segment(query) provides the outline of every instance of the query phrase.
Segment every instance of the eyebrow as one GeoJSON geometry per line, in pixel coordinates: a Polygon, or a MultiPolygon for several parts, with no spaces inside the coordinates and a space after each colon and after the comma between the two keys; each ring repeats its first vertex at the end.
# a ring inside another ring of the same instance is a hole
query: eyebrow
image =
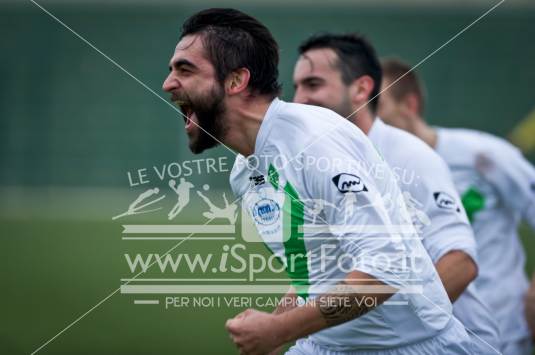
{"type": "Polygon", "coordinates": [[[171,71],[172,67],[177,68],[181,67],[182,66],[187,66],[192,68],[193,69],[198,69],[198,67],[188,60],[186,59],[178,59],[170,64],[169,68],[171,71]]]}
{"type": "Polygon", "coordinates": [[[323,83],[325,82],[325,79],[322,78],[317,76],[310,76],[301,80],[297,83],[298,82],[294,82],[294,89],[296,89],[298,85],[309,85],[315,81],[317,81],[323,83]]]}
{"type": "Polygon", "coordinates": [[[309,76],[300,81],[303,84],[308,84],[314,81],[318,81],[323,82],[325,81],[325,79],[317,76],[309,76]]]}

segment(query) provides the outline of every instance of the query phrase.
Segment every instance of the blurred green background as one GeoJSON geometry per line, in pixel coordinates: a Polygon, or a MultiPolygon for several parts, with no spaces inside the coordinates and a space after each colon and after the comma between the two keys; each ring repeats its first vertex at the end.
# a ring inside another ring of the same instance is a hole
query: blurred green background
{"type": "MultiPolygon", "coordinates": [[[[130,188],[127,173],[184,160],[226,157],[230,169],[233,155],[222,147],[194,157],[187,148],[182,118],[171,108],[29,1],[0,3],[0,77],[0,276],[4,284],[1,293],[0,354],[30,353],[119,287],[121,278],[130,277],[123,253],[165,253],[176,241],[121,241],[121,221],[111,221],[111,217],[124,211],[130,202],[148,187],[167,187],[163,182],[130,188]]],[[[446,0],[432,6],[414,0],[402,6],[385,2],[354,4],[347,0],[334,3],[308,2],[186,3],[166,1],[146,2],[37,1],[166,100],[168,96],[160,88],[184,18],[202,8],[213,6],[234,6],[259,18],[271,29],[281,48],[280,76],[284,86],[283,99],[291,100],[293,93],[291,76],[299,42],[317,31],[360,31],[373,42],[381,56],[396,56],[416,64],[491,7],[495,2],[478,1],[473,5],[449,5],[446,0]]],[[[520,121],[534,109],[535,10],[528,2],[508,1],[417,68],[425,82],[429,96],[426,115],[432,124],[475,128],[506,137],[520,121]]],[[[143,354],[236,353],[223,327],[225,321],[243,309],[231,307],[166,310],[161,306],[134,306],[132,296],[117,293],[40,351],[44,354],[143,354]]],[[[213,174],[194,175],[196,188],[208,183],[212,189],[206,194],[220,203],[221,193],[231,196],[227,186],[228,170],[213,174]]],[[[187,242],[177,247],[177,253],[219,251],[224,242],[187,242]]],[[[524,227],[521,231],[528,253],[528,272],[535,268],[535,234],[524,227]]],[[[176,218],[175,223],[192,223],[206,207],[196,200],[190,209],[176,218]]],[[[164,212],[140,219],[155,223],[167,223],[164,212]]],[[[253,244],[250,250],[265,253],[262,246],[253,244]]],[[[124,220],[136,224],[140,218],[130,217],[124,220]]],[[[525,152],[534,162],[535,152],[525,152]]]]}

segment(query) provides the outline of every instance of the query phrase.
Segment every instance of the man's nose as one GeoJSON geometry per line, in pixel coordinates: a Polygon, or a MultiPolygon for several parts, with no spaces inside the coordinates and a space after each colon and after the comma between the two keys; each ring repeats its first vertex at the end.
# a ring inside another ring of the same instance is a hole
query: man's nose
{"type": "Polygon", "coordinates": [[[172,73],[170,73],[166,79],[164,81],[162,87],[165,92],[170,92],[180,87],[180,84],[177,79],[176,79],[172,77],[172,73]]]}

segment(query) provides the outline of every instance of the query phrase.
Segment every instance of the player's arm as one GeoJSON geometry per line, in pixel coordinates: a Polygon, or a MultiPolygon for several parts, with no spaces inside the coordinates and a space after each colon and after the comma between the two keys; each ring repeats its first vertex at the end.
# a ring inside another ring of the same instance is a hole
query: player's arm
{"type": "Polygon", "coordinates": [[[275,309],[272,313],[275,314],[280,314],[290,310],[296,307],[297,303],[297,295],[295,290],[293,286],[290,287],[290,288],[284,296],[280,301],[275,309]]]}
{"type": "MultiPolygon", "coordinates": [[[[280,301],[275,309],[271,314],[275,315],[281,314],[290,310],[297,306],[297,295],[295,289],[291,286],[289,290],[285,295],[280,301]]],[[[283,345],[281,345],[271,352],[270,351],[269,355],[276,355],[281,354],[284,348],[283,345]]]]}
{"type": "Polygon", "coordinates": [[[359,271],[348,272],[346,279],[334,287],[327,293],[320,296],[312,302],[308,302],[304,307],[298,307],[279,316],[283,331],[285,343],[301,338],[326,328],[338,325],[352,320],[364,315],[391,297],[398,289],[389,286],[370,275],[359,271]]]}
{"type": "Polygon", "coordinates": [[[468,286],[477,276],[477,267],[471,256],[464,252],[459,250],[454,250],[449,252],[439,259],[435,266],[447,293],[452,303],[461,295],[468,286]]]}
{"type": "Polygon", "coordinates": [[[435,152],[429,151],[426,160],[412,160],[407,163],[407,169],[412,169],[420,178],[417,188],[409,188],[413,198],[420,202],[426,215],[431,222],[423,228],[423,245],[430,256],[451,302],[454,302],[477,276],[478,270],[476,262],[476,244],[472,229],[458,193],[455,188],[448,166],[435,152]]]}
{"type": "Polygon", "coordinates": [[[278,314],[271,314],[250,309],[227,321],[226,326],[234,343],[240,348],[241,352],[248,354],[265,354],[280,346],[329,327],[335,326],[355,319],[367,313],[377,306],[381,304],[396,292],[395,288],[387,285],[370,275],[359,271],[353,271],[348,273],[344,281],[333,287],[328,293],[321,295],[314,301],[310,301],[302,307],[296,307],[291,310],[278,314]]]}

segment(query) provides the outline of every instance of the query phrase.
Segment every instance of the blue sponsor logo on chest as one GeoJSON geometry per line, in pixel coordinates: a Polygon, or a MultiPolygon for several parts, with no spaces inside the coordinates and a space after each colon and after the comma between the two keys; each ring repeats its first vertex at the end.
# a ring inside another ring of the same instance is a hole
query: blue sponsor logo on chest
{"type": "Polygon", "coordinates": [[[253,208],[253,216],[256,221],[261,224],[265,225],[269,225],[277,222],[280,216],[280,208],[276,201],[270,199],[264,198],[256,203],[253,208]]]}

